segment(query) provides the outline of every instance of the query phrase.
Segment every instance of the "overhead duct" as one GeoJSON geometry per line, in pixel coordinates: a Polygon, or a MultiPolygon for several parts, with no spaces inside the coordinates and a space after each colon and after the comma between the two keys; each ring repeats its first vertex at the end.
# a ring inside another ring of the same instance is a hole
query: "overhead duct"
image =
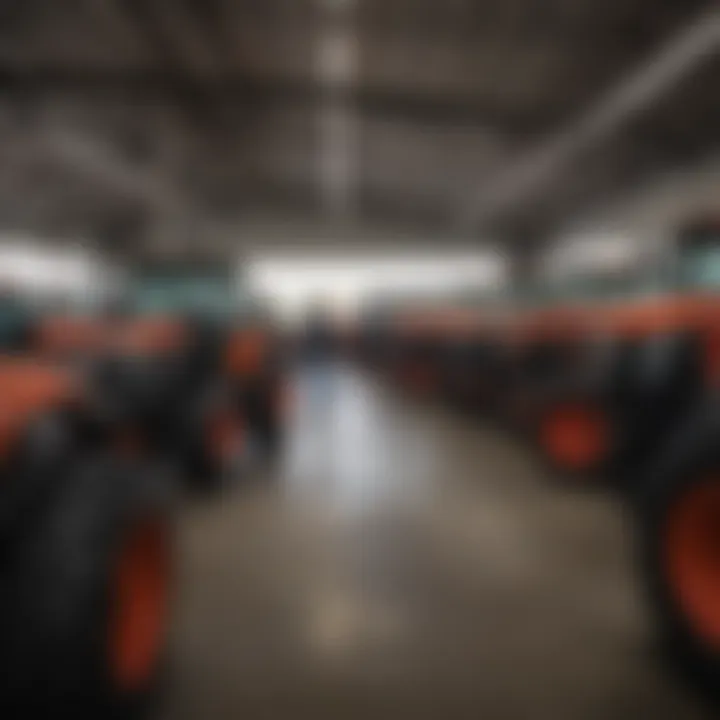
{"type": "Polygon", "coordinates": [[[475,191],[462,209],[461,217],[463,230],[476,230],[499,213],[507,210],[541,192],[548,182],[563,170],[582,153],[617,131],[639,113],[648,111],[652,105],[720,50],[720,10],[715,9],[703,14],[666,44],[652,57],[602,97],[576,120],[558,131],[510,165],[507,171],[475,191]]]}

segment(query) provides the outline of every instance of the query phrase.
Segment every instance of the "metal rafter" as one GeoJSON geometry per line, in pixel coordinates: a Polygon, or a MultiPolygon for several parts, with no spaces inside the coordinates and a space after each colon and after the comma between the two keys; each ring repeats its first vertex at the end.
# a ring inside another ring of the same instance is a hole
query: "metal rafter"
{"type": "Polygon", "coordinates": [[[547,139],[520,157],[499,177],[493,178],[491,183],[483,182],[465,201],[460,215],[463,229],[474,230],[489,222],[500,213],[506,213],[542,193],[574,161],[583,153],[606,140],[638,115],[647,111],[661,98],[680,83],[694,70],[720,51],[720,11],[713,9],[703,14],[664,45],[651,59],[629,74],[573,122],[550,135],[547,139]]]}

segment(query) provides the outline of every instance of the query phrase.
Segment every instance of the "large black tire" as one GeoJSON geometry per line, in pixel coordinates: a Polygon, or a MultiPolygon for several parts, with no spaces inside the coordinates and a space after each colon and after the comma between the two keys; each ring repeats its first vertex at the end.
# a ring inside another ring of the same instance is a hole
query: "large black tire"
{"type": "Polygon", "coordinates": [[[683,678],[714,704],[720,703],[720,564],[718,554],[720,531],[720,448],[717,441],[720,430],[717,413],[709,407],[686,425],[657,465],[637,486],[633,501],[638,534],[639,566],[641,580],[656,621],[667,656],[683,678]],[[697,597],[693,573],[709,570],[709,575],[701,582],[712,595],[709,606],[712,617],[706,617],[697,597]]]}
{"type": "MultiPolygon", "coordinates": [[[[2,586],[0,594],[0,659],[2,666],[0,697],[4,717],[37,717],[61,707],[73,708],[75,717],[132,718],[140,716],[154,698],[161,672],[164,630],[144,677],[120,681],[113,635],[121,611],[118,569],[128,544],[147,527],[157,528],[161,551],[159,561],[165,570],[171,555],[171,530],[168,515],[168,494],[150,478],[124,470],[111,460],[95,458],[81,461],[57,479],[56,490],[8,550],[2,562],[2,586]]],[[[163,612],[169,607],[163,602],[163,612]]]]}

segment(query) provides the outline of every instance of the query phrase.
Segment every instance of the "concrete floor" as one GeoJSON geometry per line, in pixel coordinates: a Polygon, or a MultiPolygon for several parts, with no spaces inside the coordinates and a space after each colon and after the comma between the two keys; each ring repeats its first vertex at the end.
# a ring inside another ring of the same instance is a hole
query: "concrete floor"
{"type": "Polygon", "coordinates": [[[692,698],[670,681],[653,654],[652,632],[634,586],[627,533],[620,508],[604,493],[575,491],[549,481],[517,443],[491,427],[396,395],[354,370],[335,368],[301,374],[288,451],[278,469],[261,478],[249,478],[223,500],[192,504],[181,521],[180,600],[168,698],[162,716],[168,720],[244,718],[380,719],[417,718],[637,720],[679,720],[702,717],[692,698]]]}

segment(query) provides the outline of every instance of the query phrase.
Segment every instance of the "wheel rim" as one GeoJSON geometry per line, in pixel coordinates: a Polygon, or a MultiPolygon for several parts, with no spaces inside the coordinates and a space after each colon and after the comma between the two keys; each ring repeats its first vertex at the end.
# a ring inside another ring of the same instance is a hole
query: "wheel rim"
{"type": "Polygon", "coordinates": [[[131,691],[140,689],[147,683],[151,681],[159,661],[164,642],[168,615],[171,568],[169,531],[162,519],[145,522],[133,529],[126,539],[115,570],[114,605],[114,615],[110,627],[109,649],[112,678],[120,689],[131,691]]]}
{"type": "Polygon", "coordinates": [[[568,405],[553,410],[545,416],[541,424],[541,442],[549,456],[558,466],[575,471],[589,470],[597,467],[606,456],[608,448],[608,429],[605,414],[599,409],[591,406],[579,405],[568,405]]]}
{"type": "Polygon", "coordinates": [[[678,606],[692,630],[706,643],[720,651],[720,478],[712,478],[690,488],[676,501],[669,514],[666,537],[667,568],[671,588],[678,606]]]}

